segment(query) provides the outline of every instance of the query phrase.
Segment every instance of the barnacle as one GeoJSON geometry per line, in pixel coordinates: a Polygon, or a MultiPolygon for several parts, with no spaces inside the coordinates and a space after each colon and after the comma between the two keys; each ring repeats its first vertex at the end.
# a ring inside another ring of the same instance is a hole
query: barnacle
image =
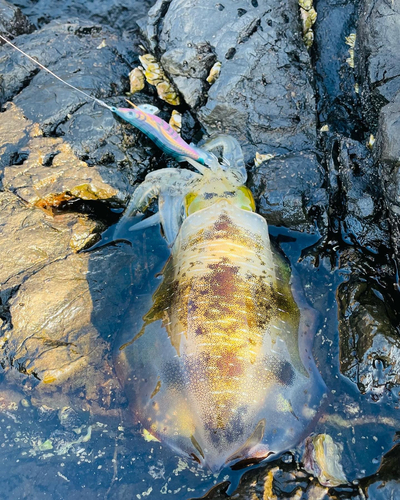
{"type": "Polygon", "coordinates": [[[180,133],[182,125],[182,116],[178,111],[174,110],[173,109],[171,117],[169,121],[169,125],[177,132],[180,133]]]}
{"type": "Polygon", "coordinates": [[[366,144],[369,149],[372,149],[374,145],[376,139],[375,138],[373,134],[370,134],[370,136],[367,142],[367,144],[366,144]]]}
{"type": "Polygon", "coordinates": [[[169,81],[162,81],[161,83],[157,84],[156,89],[157,87],[157,92],[160,98],[164,100],[168,103],[172,105],[178,105],[180,104],[180,100],[179,96],[174,88],[169,81]]]}
{"type": "Polygon", "coordinates": [[[145,83],[145,74],[144,76],[143,68],[140,66],[135,68],[129,73],[130,89],[130,94],[133,94],[140,91],[144,89],[145,83]]]}
{"type": "Polygon", "coordinates": [[[159,97],[172,105],[180,105],[180,99],[176,90],[168,78],[159,62],[150,54],[146,54],[139,57],[140,61],[144,68],[144,75],[148,83],[156,87],[159,97]]]}
{"type": "Polygon", "coordinates": [[[221,62],[216,62],[212,67],[208,76],[206,80],[208,83],[213,84],[219,76],[221,68],[221,62]]]}
{"type": "Polygon", "coordinates": [[[302,22],[303,30],[303,34],[306,34],[312,27],[315,23],[317,18],[317,13],[314,8],[312,8],[308,11],[304,10],[305,9],[300,8],[300,13],[302,22]]]}
{"type": "Polygon", "coordinates": [[[316,475],[320,483],[325,486],[332,487],[347,483],[347,479],[342,466],[341,461],[343,447],[340,443],[335,443],[330,435],[326,434],[318,434],[318,435],[308,438],[306,442],[306,452],[304,458],[306,465],[306,470],[312,474],[316,475]]]}
{"type": "Polygon", "coordinates": [[[275,155],[271,154],[261,154],[257,152],[256,152],[254,161],[254,165],[257,167],[261,165],[262,163],[271,159],[274,158],[275,155]]]}
{"type": "Polygon", "coordinates": [[[350,47],[349,50],[349,58],[346,59],[347,64],[352,68],[354,68],[354,49],[356,41],[356,33],[351,33],[350,35],[345,38],[345,43],[350,47]]]}
{"type": "Polygon", "coordinates": [[[313,0],[299,0],[299,6],[303,9],[307,11],[309,11],[313,6],[313,0]]]}
{"type": "Polygon", "coordinates": [[[301,23],[302,21],[303,35],[303,39],[305,44],[307,48],[310,48],[314,40],[314,35],[311,27],[315,24],[317,17],[317,13],[313,7],[313,0],[299,0],[301,23]]]}
{"type": "Polygon", "coordinates": [[[304,42],[307,48],[309,48],[312,46],[314,39],[314,34],[312,30],[309,30],[303,37],[304,42]]]}

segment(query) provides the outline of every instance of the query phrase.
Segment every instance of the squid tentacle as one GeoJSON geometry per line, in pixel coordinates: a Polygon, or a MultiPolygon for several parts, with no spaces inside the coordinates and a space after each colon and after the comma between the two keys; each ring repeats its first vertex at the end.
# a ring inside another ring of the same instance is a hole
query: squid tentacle
{"type": "Polygon", "coordinates": [[[224,134],[218,134],[205,142],[201,147],[207,151],[212,151],[218,148],[222,148],[222,155],[224,159],[228,164],[230,169],[234,171],[240,183],[244,184],[247,179],[247,174],[245,166],[244,157],[240,144],[234,137],[224,134]]]}

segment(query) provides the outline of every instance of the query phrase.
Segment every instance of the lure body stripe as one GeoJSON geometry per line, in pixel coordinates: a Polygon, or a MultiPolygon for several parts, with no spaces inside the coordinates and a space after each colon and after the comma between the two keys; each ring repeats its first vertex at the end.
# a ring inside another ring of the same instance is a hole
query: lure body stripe
{"type": "Polygon", "coordinates": [[[111,107],[111,111],[120,117],[125,121],[136,127],[149,137],[159,148],[167,154],[173,157],[176,161],[181,162],[189,158],[203,165],[207,165],[211,163],[214,158],[212,154],[193,145],[188,145],[172,127],[158,116],[145,112],[137,107],[133,109],[129,108],[121,108],[111,107]]]}

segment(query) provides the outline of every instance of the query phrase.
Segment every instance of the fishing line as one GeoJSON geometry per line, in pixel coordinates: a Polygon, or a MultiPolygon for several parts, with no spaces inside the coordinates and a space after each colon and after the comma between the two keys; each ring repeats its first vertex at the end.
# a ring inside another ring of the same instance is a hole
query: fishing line
{"type": "Polygon", "coordinates": [[[10,41],[4,37],[5,36],[0,35],[0,39],[8,44],[26,57],[41,68],[66,85],[78,92],[79,92],[88,98],[93,100],[101,106],[106,108],[112,111],[111,107],[101,100],[89,94],[67,82],[53,72],[38,61],[26,53],[15,45],[10,41]]]}

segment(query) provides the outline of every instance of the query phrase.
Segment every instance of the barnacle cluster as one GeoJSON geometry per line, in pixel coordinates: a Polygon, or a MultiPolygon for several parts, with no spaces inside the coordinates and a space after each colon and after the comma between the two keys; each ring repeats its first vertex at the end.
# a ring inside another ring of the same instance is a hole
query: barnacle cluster
{"type": "Polygon", "coordinates": [[[141,63],[144,69],[144,75],[148,83],[156,87],[159,97],[171,105],[180,105],[180,100],[179,95],[166,75],[162,67],[152,54],[146,54],[139,57],[141,63]]]}
{"type": "Polygon", "coordinates": [[[317,18],[317,13],[313,6],[313,0],[299,0],[300,11],[300,15],[303,29],[303,38],[305,45],[309,48],[311,47],[314,40],[314,34],[312,28],[317,18]]]}
{"type": "Polygon", "coordinates": [[[354,68],[354,50],[356,39],[356,33],[351,33],[350,35],[345,38],[345,43],[350,47],[349,50],[349,56],[346,60],[347,64],[352,68],[354,68]]]}

